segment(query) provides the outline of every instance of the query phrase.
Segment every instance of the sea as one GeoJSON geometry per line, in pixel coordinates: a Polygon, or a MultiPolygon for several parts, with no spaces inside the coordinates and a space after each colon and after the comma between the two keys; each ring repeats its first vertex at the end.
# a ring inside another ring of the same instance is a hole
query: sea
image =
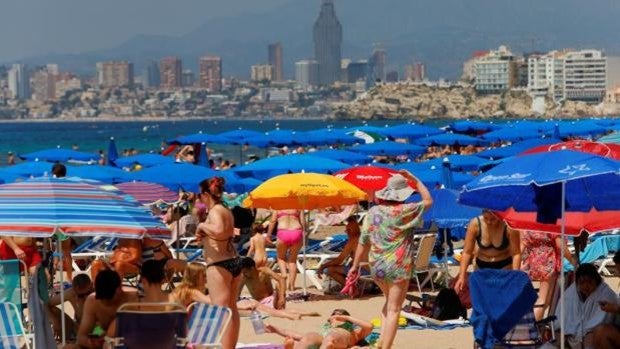
{"type": "MultiPolygon", "coordinates": [[[[385,120],[359,121],[341,121],[310,119],[298,120],[264,120],[193,119],[178,121],[90,121],[83,122],[73,121],[69,122],[57,121],[6,122],[0,123],[0,166],[6,165],[7,153],[24,154],[35,151],[58,147],[69,149],[74,146],[85,152],[107,151],[110,137],[114,137],[119,154],[125,149],[135,148],[139,153],[160,152],[166,141],[173,139],[179,136],[194,134],[200,132],[214,134],[230,130],[243,129],[267,132],[276,129],[289,129],[301,131],[314,130],[327,127],[342,128],[358,126],[365,124],[375,126],[391,126],[404,123],[404,121],[385,120]]],[[[239,163],[246,159],[240,159],[239,146],[213,144],[209,146],[224,158],[239,163]]],[[[266,154],[266,149],[251,148],[243,155],[256,154],[263,158],[266,154]]],[[[439,126],[447,125],[448,121],[433,121],[428,125],[439,126]]]]}

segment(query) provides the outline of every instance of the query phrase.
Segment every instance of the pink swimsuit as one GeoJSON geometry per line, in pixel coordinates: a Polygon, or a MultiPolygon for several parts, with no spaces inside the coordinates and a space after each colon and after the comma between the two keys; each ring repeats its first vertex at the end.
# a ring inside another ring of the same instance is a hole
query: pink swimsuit
{"type": "MultiPolygon", "coordinates": [[[[295,229],[278,229],[277,234],[277,238],[283,243],[288,246],[294,245],[302,241],[303,237],[303,232],[301,228],[295,229]]],[[[277,216],[279,220],[279,218],[285,216],[298,216],[298,212],[293,213],[283,212],[278,212],[277,216]]]]}

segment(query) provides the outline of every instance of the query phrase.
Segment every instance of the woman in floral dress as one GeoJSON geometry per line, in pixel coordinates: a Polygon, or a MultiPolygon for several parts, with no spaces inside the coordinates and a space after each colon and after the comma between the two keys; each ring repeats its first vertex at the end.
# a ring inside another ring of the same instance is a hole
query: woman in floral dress
{"type": "Polygon", "coordinates": [[[422,213],[432,205],[432,199],[428,190],[424,184],[407,171],[402,171],[389,179],[385,188],[375,193],[375,197],[378,201],[378,205],[370,208],[362,228],[362,233],[353,264],[349,272],[348,278],[355,278],[359,270],[359,264],[363,256],[369,253],[369,260],[372,274],[374,281],[382,291],[386,299],[381,314],[382,324],[378,347],[383,348],[391,348],[398,328],[398,318],[413,274],[414,242],[413,229],[422,225],[422,213]],[[410,186],[411,182],[416,183],[417,189],[421,196],[422,201],[415,203],[403,203],[415,190],[410,186]]]}
{"type": "Polygon", "coordinates": [[[574,258],[566,246],[562,244],[560,236],[554,235],[548,233],[529,231],[521,231],[521,246],[522,260],[521,269],[528,274],[531,280],[540,282],[539,295],[534,312],[536,320],[542,319],[546,309],[550,304],[554,288],[561,267],[562,259],[560,251],[562,250],[564,257],[568,259],[575,267],[577,263],[574,258]]]}

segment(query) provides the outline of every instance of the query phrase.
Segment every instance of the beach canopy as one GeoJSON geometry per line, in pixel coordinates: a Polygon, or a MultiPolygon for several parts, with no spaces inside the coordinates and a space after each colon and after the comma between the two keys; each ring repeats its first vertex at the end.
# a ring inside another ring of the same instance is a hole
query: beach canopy
{"type": "Polygon", "coordinates": [[[260,180],[265,180],[280,174],[304,172],[330,173],[334,173],[342,169],[349,167],[349,165],[338,161],[310,155],[296,154],[291,155],[277,156],[256,161],[247,165],[231,169],[231,171],[243,177],[253,177],[260,180]]]}
{"type": "Polygon", "coordinates": [[[163,201],[167,203],[173,203],[179,200],[179,194],[159,184],[146,182],[137,182],[127,182],[114,185],[117,188],[123,193],[128,195],[142,204],[145,205],[153,203],[157,201],[163,201]]]}
{"type": "Polygon", "coordinates": [[[583,140],[574,140],[572,141],[562,142],[549,145],[543,145],[532,148],[525,151],[521,154],[530,154],[544,152],[563,150],[568,149],[592,154],[604,157],[612,158],[616,160],[620,160],[620,145],[614,144],[608,144],[583,140]]]}
{"type": "Polygon", "coordinates": [[[326,149],[313,152],[307,153],[312,156],[325,158],[343,162],[350,165],[358,165],[371,163],[373,160],[370,156],[358,153],[345,150],[335,149],[326,149]]]}
{"type": "Polygon", "coordinates": [[[107,158],[106,165],[112,166],[116,166],[115,162],[118,157],[118,152],[115,141],[114,137],[110,137],[110,140],[108,146],[107,158]]]}
{"type": "Polygon", "coordinates": [[[388,141],[382,141],[355,146],[347,148],[350,151],[368,155],[381,156],[392,156],[411,155],[416,156],[424,153],[426,149],[417,145],[412,144],[388,141]]]}
{"type": "MultiPolygon", "coordinates": [[[[389,179],[394,175],[399,173],[399,171],[388,168],[376,166],[356,166],[358,167],[347,168],[336,173],[333,175],[348,182],[365,191],[377,191],[385,188],[389,179]]],[[[415,183],[410,183],[411,188],[415,188],[415,183]]]]}
{"type": "Polygon", "coordinates": [[[514,142],[521,141],[529,139],[540,139],[543,135],[539,131],[531,129],[524,129],[514,126],[508,126],[501,129],[496,130],[483,134],[481,137],[486,140],[494,142],[500,141],[507,142],[514,142]]]}
{"type": "Polygon", "coordinates": [[[565,193],[566,211],[588,212],[593,208],[600,210],[615,210],[620,208],[620,162],[586,153],[569,150],[554,151],[532,154],[511,158],[465,185],[459,197],[459,201],[464,204],[501,211],[512,208],[520,212],[539,212],[542,221],[557,219],[560,215],[559,208],[561,204],[560,195],[565,182],[565,193]]]}
{"type": "Polygon", "coordinates": [[[326,145],[352,145],[358,143],[360,143],[360,139],[339,129],[325,128],[327,129],[323,129],[298,133],[298,137],[299,141],[307,145],[319,146],[326,145]]]}
{"type": "Polygon", "coordinates": [[[261,136],[264,134],[261,132],[250,130],[239,129],[237,130],[233,130],[220,133],[217,135],[222,139],[228,142],[225,144],[230,144],[241,145],[245,144],[247,140],[253,137],[261,136]]]}
{"type": "MultiPolygon", "coordinates": [[[[432,222],[436,224],[438,228],[461,229],[467,225],[471,219],[481,214],[481,209],[479,208],[464,205],[457,203],[458,191],[449,189],[431,189],[430,192],[433,199],[433,204],[429,209],[424,211],[424,222],[432,222]]],[[[408,198],[407,202],[414,202],[421,201],[421,196],[417,193],[408,198]]]]}
{"type": "Polygon", "coordinates": [[[263,148],[266,147],[272,147],[295,146],[303,144],[303,140],[300,134],[293,130],[283,130],[277,129],[257,136],[247,138],[244,142],[250,145],[263,148]]]}
{"type": "Polygon", "coordinates": [[[485,132],[500,129],[502,128],[502,126],[488,122],[483,121],[467,120],[462,120],[464,121],[459,121],[451,123],[448,127],[449,130],[460,133],[474,133],[485,132]]]}
{"type": "Polygon", "coordinates": [[[274,209],[278,210],[289,209],[309,210],[329,207],[333,206],[352,205],[367,198],[366,193],[350,183],[334,176],[315,173],[298,173],[277,176],[266,181],[251,192],[243,203],[245,207],[274,209]]]}
{"type": "Polygon", "coordinates": [[[448,145],[458,145],[462,146],[473,145],[485,145],[489,143],[482,139],[461,134],[449,133],[444,133],[446,134],[441,134],[418,139],[414,143],[425,146],[448,145]]]}
{"type": "Polygon", "coordinates": [[[116,193],[104,190],[97,186],[67,178],[58,178],[42,177],[15,183],[0,185],[0,236],[49,237],[57,233],[73,236],[101,236],[125,238],[141,238],[147,236],[153,238],[170,238],[170,232],[161,221],[136,202],[128,201],[116,193]]]}
{"type": "Polygon", "coordinates": [[[245,185],[241,181],[241,179],[232,172],[228,171],[218,171],[210,169],[206,167],[185,163],[173,163],[155,166],[138,171],[130,172],[129,180],[148,182],[160,184],[174,191],[182,190],[193,192],[199,192],[199,184],[202,180],[217,176],[225,178],[225,191],[232,193],[242,193],[246,191],[245,185]]]}
{"type": "Polygon", "coordinates": [[[595,122],[588,120],[584,120],[582,121],[560,121],[556,123],[557,129],[552,128],[545,131],[544,133],[549,136],[551,136],[559,132],[559,136],[563,138],[580,136],[581,137],[594,137],[599,136],[606,133],[607,131],[613,129],[608,126],[603,126],[595,122]]]}
{"type": "Polygon", "coordinates": [[[13,175],[20,177],[26,178],[31,177],[38,177],[51,174],[51,170],[54,164],[54,163],[43,161],[29,161],[20,163],[0,169],[0,172],[13,175]]]}
{"type": "MultiPolygon", "coordinates": [[[[592,234],[620,228],[620,211],[598,211],[594,209],[587,212],[565,212],[565,233],[569,235],[577,236],[584,230],[592,234]]],[[[514,229],[526,230],[544,232],[556,234],[561,234],[562,225],[561,218],[552,223],[540,223],[536,221],[537,216],[536,212],[517,212],[512,208],[505,211],[496,212],[508,225],[514,229]]]]}
{"type": "Polygon", "coordinates": [[[170,164],[175,162],[174,158],[170,156],[165,156],[158,154],[140,154],[136,155],[118,158],[115,162],[117,167],[131,167],[138,164],[145,168],[165,164],[170,164]]]}
{"type": "Polygon", "coordinates": [[[171,140],[167,141],[168,144],[172,144],[185,145],[193,144],[210,143],[224,144],[228,141],[220,137],[221,136],[204,133],[199,133],[190,135],[178,137],[171,140]]]}
{"type": "Polygon", "coordinates": [[[509,157],[517,155],[527,150],[538,146],[545,145],[549,145],[561,142],[561,140],[556,138],[535,138],[517,142],[510,145],[485,150],[481,152],[476,153],[475,155],[480,157],[492,159],[497,159],[509,157]]]}
{"type": "Polygon", "coordinates": [[[608,143],[620,144],[620,132],[616,131],[614,132],[609,134],[598,139],[599,142],[608,143]]]}
{"type": "Polygon", "coordinates": [[[72,161],[77,162],[96,162],[99,158],[99,154],[88,153],[76,151],[70,149],[52,148],[53,149],[48,149],[25,154],[19,155],[22,160],[35,161],[64,162],[72,161]]]}
{"type": "Polygon", "coordinates": [[[474,155],[461,155],[456,154],[452,155],[449,155],[442,157],[437,158],[423,162],[421,163],[427,165],[429,170],[433,167],[437,167],[441,166],[446,160],[449,164],[449,166],[452,171],[463,172],[479,170],[480,166],[488,162],[488,160],[474,155]]]}
{"type": "Polygon", "coordinates": [[[77,177],[99,181],[105,183],[118,183],[127,180],[129,173],[120,169],[114,167],[98,165],[84,165],[80,166],[66,166],[67,170],[67,177],[77,177]]]}

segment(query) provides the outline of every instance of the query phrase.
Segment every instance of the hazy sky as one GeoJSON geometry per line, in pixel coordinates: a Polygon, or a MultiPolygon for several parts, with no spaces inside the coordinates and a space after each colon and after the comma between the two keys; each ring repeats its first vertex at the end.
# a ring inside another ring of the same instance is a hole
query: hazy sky
{"type": "Polygon", "coordinates": [[[268,10],[290,0],[2,0],[0,6],[0,61],[6,61],[44,53],[76,53],[114,46],[138,34],[154,34],[179,35],[187,32],[202,24],[209,19],[234,15],[244,12],[260,12],[268,10]]]}

